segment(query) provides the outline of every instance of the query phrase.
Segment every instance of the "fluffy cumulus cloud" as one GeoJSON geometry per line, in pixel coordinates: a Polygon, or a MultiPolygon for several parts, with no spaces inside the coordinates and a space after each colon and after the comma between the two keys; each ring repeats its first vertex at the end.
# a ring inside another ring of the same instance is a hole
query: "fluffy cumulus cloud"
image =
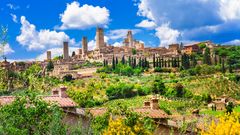
{"type": "Polygon", "coordinates": [[[107,37],[109,37],[109,39],[113,40],[122,39],[126,37],[127,36],[127,32],[130,30],[131,30],[133,35],[138,33],[142,31],[138,29],[117,29],[115,30],[111,30],[107,33],[107,37]]]}
{"type": "Polygon", "coordinates": [[[35,25],[29,23],[23,15],[21,18],[21,33],[16,39],[22,46],[27,47],[28,50],[42,50],[52,48],[58,46],[62,46],[64,40],[65,41],[69,41],[71,46],[72,45],[75,44],[75,40],[74,39],[70,39],[68,35],[67,35],[63,32],[51,31],[47,29],[45,29],[37,31],[35,25]]]}
{"type": "MultiPolygon", "coordinates": [[[[53,59],[54,57],[63,55],[63,48],[51,48],[53,49],[49,49],[43,53],[38,56],[37,56],[36,60],[42,61],[46,59],[47,57],[47,51],[51,51],[51,55],[53,59]]],[[[80,48],[74,47],[69,47],[69,55],[71,55],[74,50],[75,52],[76,53],[78,52],[76,51],[80,48]]]]}
{"type": "Polygon", "coordinates": [[[154,29],[156,26],[155,22],[147,20],[144,20],[134,26],[139,27],[150,29],[154,29]]]}
{"type": "Polygon", "coordinates": [[[163,47],[164,47],[170,44],[176,43],[179,36],[180,36],[180,32],[179,32],[176,30],[169,28],[169,23],[165,24],[163,24],[163,25],[157,28],[156,27],[156,31],[155,35],[161,40],[161,42],[160,46],[163,47]]]}
{"type": "Polygon", "coordinates": [[[66,5],[68,6],[64,12],[65,13],[60,14],[60,16],[62,24],[60,27],[60,29],[85,29],[98,26],[106,26],[108,23],[110,19],[109,18],[110,14],[108,9],[104,7],[98,7],[100,6],[93,7],[95,6],[85,4],[85,5],[80,6],[80,4],[76,1],[66,5]]]}
{"type": "MultiPolygon", "coordinates": [[[[238,26],[232,25],[240,23],[240,0],[173,0],[169,1],[163,0],[139,0],[138,6],[138,10],[137,15],[145,18],[143,21],[136,25],[136,26],[142,23],[146,19],[153,23],[157,25],[156,29],[156,36],[159,37],[160,41],[166,40],[168,39],[160,39],[164,37],[168,37],[170,41],[175,38],[177,34],[171,34],[168,36],[159,36],[159,27],[161,28],[165,24],[169,23],[172,25],[168,25],[169,29],[177,31],[182,35],[181,40],[189,40],[187,41],[195,40],[199,40],[214,39],[220,42],[225,42],[220,40],[220,36],[225,35],[233,35],[235,32],[240,30],[238,26]],[[196,38],[195,35],[196,35],[201,38],[196,38]],[[234,29],[231,28],[234,26],[234,29]]],[[[230,41],[235,39],[223,38],[226,40],[230,41]]],[[[235,36],[231,38],[236,38],[235,36]]]]}
{"type": "Polygon", "coordinates": [[[4,52],[4,55],[7,55],[15,52],[10,46],[8,43],[4,46],[1,46],[0,49],[0,54],[2,55],[4,52]]]}

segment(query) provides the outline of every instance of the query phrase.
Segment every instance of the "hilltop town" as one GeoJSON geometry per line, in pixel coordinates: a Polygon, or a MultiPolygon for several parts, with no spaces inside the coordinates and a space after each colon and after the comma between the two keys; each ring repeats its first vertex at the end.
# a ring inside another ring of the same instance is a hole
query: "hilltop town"
{"type": "MultiPolygon", "coordinates": [[[[125,128],[133,126],[138,126],[139,130],[135,130],[125,129],[136,134],[197,134],[201,132],[207,132],[212,122],[218,121],[217,116],[223,116],[224,113],[235,113],[240,111],[239,106],[240,102],[239,93],[239,47],[233,46],[225,46],[217,45],[210,41],[205,41],[188,44],[178,43],[169,45],[168,48],[162,47],[147,47],[139,40],[135,39],[130,29],[126,34],[126,38],[122,42],[122,46],[117,47],[110,45],[104,41],[104,31],[101,27],[96,29],[96,47],[93,51],[88,49],[88,44],[87,37],[82,37],[82,47],[75,52],[69,55],[69,44],[66,40],[62,46],[62,56],[52,57],[51,51],[47,51],[45,61],[17,62],[8,62],[6,58],[0,63],[1,67],[1,84],[0,109],[4,113],[0,117],[4,119],[9,115],[15,115],[16,119],[23,116],[10,111],[5,112],[3,108],[8,107],[16,109],[14,105],[21,106],[39,106],[40,102],[52,105],[56,104],[64,114],[56,118],[63,120],[63,124],[61,128],[67,130],[58,130],[56,131],[71,134],[75,132],[79,134],[96,134],[103,133],[117,132],[121,132],[125,128]],[[136,121],[117,129],[112,123],[119,121],[131,120],[134,117],[136,121]],[[25,93],[24,99],[19,98],[21,93],[25,93]],[[151,123],[146,123],[142,118],[146,118],[151,123]],[[145,125],[151,127],[150,129],[144,129],[145,125]],[[37,103],[29,100],[39,100],[37,103]],[[35,93],[33,98],[30,93],[35,93]]],[[[46,108],[44,108],[53,114],[59,111],[51,111],[46,108]]],[[[1,127],[0,128],[4,128],[3,133],[7,131],[8,127],[1,127]]],[[[19,123],[22,124],[29,122],[19,123]]]]}

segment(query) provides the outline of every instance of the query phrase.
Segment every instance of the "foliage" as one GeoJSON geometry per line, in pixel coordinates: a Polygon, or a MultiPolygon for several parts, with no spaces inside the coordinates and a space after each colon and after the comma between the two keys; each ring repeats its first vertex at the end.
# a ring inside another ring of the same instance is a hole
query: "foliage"
{"type": "Polygon", "coordinates": [[[47,71],[52,71],[54,67],[54,65],[52,61],[49,61],[46,67],[47,71]]]}
{"type": "Polygon", "coordinates": [[[58,106],[53,104],[49,104],[45,102],[39,97],[38,97],[33,93],[29,92],[31,93],[26,93],[26,96],[20,97],[16,97],[16,98],[14,102],[8,105],[2,106],[0,109],[0,134],[64,134],[67,132],[66,131],[63,124],[61,120],[63,116],[62,111],[58,106]]]}
{"type": "Polygon", "coordinates": [[[64,82],[69,82],[73,80],[73,78],[71,74],[68,74],[64,76],[63,79],[64,82]]]}
{"type": "MultiPolygon", "coordinates": [[[[111,134],[126,134],[141,135],[152,134],[155,128],[153,120],[152,120],[148,118],[144,118],[139,115],[131,110],[132,109],[129,109],[125,106],[121,104],[119,104],[115,107],[109,107],[107,112],[102,116],[97,116],[99,117],[94,118],[92,125],[93,131],[97,131],[97,134],[101,134],[102,131],[103,133],[108,135],[111,134]]],[[[96,134],[96,132],[93,133],[96,134]]]]}
{"type": "Polygon", "coordinates": [[[210,50],[208,47],[206,47],[204,52],[203,59],[203,63],[209,65],[211,65],[211,61],[210,50]]]}
{"type": "Polygon", "coordinates": [[[106,93],[109,98],[110,99],[123,98],[127,98],[135,96],[137,94],[134,90],[133,92],[134,85],[125,83],[117,83],[119,84],[115,84],[110,86],[106,89],[106,93]]]}
{"type": "Polygon", "coordinates": [[[165,94],[165,86],[162,80],[162,78],[158,77],[156,78],[155,78],[152,84],[152,88],[151,88],[153,93],[158,94],[163,94],[161,95],[165,94]]]}
{"type": "Polygon", "coordinates": [[[240,117],[240,113],[237,113],[235,112],[231,114],[226,114],[222,116],[221,115],[218,122],[212,121],[212,122],[209,126],[206,131],[202,131],[201,135],[214,135],[212,134],[221,135],[235,135],[240,134],[240,125],[239,121],[240,117]]]}

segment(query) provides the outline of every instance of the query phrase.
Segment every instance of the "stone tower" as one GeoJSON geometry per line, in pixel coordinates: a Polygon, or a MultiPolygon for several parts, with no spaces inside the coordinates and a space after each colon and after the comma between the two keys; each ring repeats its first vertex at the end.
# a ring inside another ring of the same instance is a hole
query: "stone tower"
{"type": "Polygon", "coordinates": [[[47,61],[50,61],[51,59],[51,51],[47,51],[47,61]]]}
{"type": "Polygon", "coordinates": [[[88,44],[87,37],[83,37],[82,40],[82,55],[87,55],[88,49],[88,44]]]}
{"type": "Polygon", "coordinates": [[[104,32],[102,28],[97,28],[96,35],[96,49],[102,50],[101,49],[105,46],[104,37],[104,32]]]}
{"type": "Polygon", "coordinates": [[[64,60],[68,60],[69,58],[69,49],[68,42],[64,42],[63,45],[63,58],[64,60]]]}
{"type": "Polygon", "coordinates": [[[127,39],[130,47],[133,47],[133,38],[132,31],[130,29],[127,34],[127,39]]]}

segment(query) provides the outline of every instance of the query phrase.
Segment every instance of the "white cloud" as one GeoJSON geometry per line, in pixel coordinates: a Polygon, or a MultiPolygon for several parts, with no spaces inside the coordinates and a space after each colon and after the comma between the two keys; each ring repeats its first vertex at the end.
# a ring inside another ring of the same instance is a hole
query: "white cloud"
{"type": "Polygon", "coordinates": [[[113,42],[113,46],[117,47],[124,46],[119,42],[115,42],[114,44],[113,42]]]}
{"type": "Polygon", "coordinates": [[[115,29],[117,30],[112,30],[107,33],[107,37],[109,37],[109,39],[114,40],[118,39],[122,39],[126,37],[127,36],[127,32],[130,30],[131,30],[133,35],[138,33],[142,30],[136,29],[115,29]]]}
{"type": "Polygon", "coordinates": [[[96,41],[94,40],[92,40],[88,42],[88,50],[94,50],[96,47],[96,41]]]}
{"type": "Polygon", "coordinates": [[[70,45],[76,44],[74,39],[70,39],[69,36],[62,32],[51,31],[47,29],[42,29],[44,30],[37,31],[35,25],[29,23],[23,15],[21,18],[21,25],[22,23],[21,29],[21,33],[16,39],[22,46],[27,47],[28,50],[41,50],[50,48],[58,46],[62,46],[64,40],[65,41],[69,41],[70,45]]]}
{"type": "Polygon", "coordinates": [[[6,5],[9,9],[16,10],[20,8],[20,7],[11,3],[9,3],[6,5]]]}
{"type": "Polygon", "coordinates": [[[2,45],[1,45],[0,49],[0,53],[2,56],[4,52],[4,55],[7,55],[15,52],[10,46],[8,43],[4,46],[4,49],[2,45]]]}
{"type": "Polygon", "coordinates": [[[240,19],[240,1],[238,0],[219,0],[220,4],[220,8],[219,15],[221,16],[223,20],[227,21],[229,20],[240,19]]]}
{"type": "Polygon", "coordinates": [[[240,40],[238,39],[236,39],[225,43],[222,44],[224,45],[240,45],[240,40]]]}
{"type": "Polygon", "coordinates": [[[156,25],[153,21],[145,20],[142,21],[134,26],[139,27],[150,29],[154,29],[156,26],[156,25]]]}
{"type": "Polygon", "coordinates": [[[10,15],[11,15],[13,22],[18,23],[17,16],[16,15],[11,13],[10,15]]]}
{"type": "Polygon", "coordinates": [[[165,47],[169,45],[169,44],[176,43],[179,36],[180,36],[180,32],[176,30],[172,29],[169,27],[169,23],[165,24],[163,24],[163,25],[157,28],[156,27],[156,32],[155,34],[160,40],[161,41],[160,44],[161,47],[165,47]]]}
{"type": "Polygon", "coordinates": [[[80,4],[76,1],[75,1],[70,4],[67,4],[67,7],[64,13],[60,14],[61,22],[63,23],[61,27],[60,25],[60,29],[85,29],[98,26],[105,26],[108,24],[109,20],[109,15],[110,17],[109,11],[107,8],[98,6],[94,7],[95,6],[84,4],[86,5],[80,6],[80,4]]]}
{"type": "MultiPolygon", "coordinates": [[[[46,59],[47,57],[47,51],[51,51],[51,57],[54,58],[54,57],[63,55],[63,48],[53,48],[51,49],[50,49],[46,51],[38,56],[37,57],[36,59],[40,61],[42,61],[46,59]]],[[[76,54],[77,52],[76,51],[80,48],[74,47],[69,47],[69,53],[70,57],[72,53],[74,50],[76,54]]]]}

